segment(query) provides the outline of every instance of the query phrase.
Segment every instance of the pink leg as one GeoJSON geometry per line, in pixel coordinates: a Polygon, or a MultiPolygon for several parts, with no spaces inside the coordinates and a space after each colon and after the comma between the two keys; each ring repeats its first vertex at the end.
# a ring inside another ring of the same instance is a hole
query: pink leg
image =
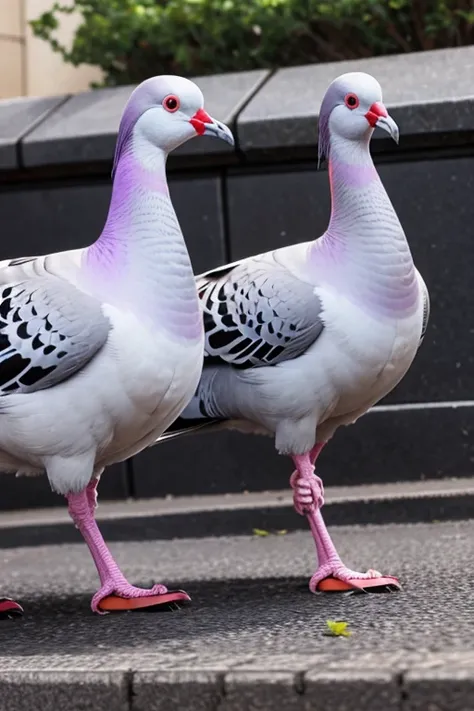
{"type": "Polygon", "coordinates": [[[306,515],[315,508],[320,507],[324,504],[324,489],[322,480],[314,474],[314,464],[325,443],[317,444],[310,452],[303,455],[298,455],[293,457],[293,461],[296,467],[290,479],[290,484],[294,491],[293,499],[296,511],[301,515],[306,515]]]}
{"type": "Polygon", "coordinates": [[[384,585],[397,584],[396,579],[383,577],[378,571],[371,569],[364,573],[351,570],[343,563],[330,536],[319,508],[314,508],[307,516],[315,543],[318,557],[318,569],[312,577],[309,584],[311,592],[317,592],[319,583],[327,578],[334,578],[348,584],[349,588],[357,588],[364,589],[364,581],[378,579],[380,586],[384,585]]]}
{"type": "Polygon", "coordinates": [[[90,484],[88,488],[79,494],[71,494],[67,496],[69,512],[75,524],[82,534],[88,546],[100,577],[101,587],[93,597],[91,606],[94,612],[101,612],[99,605],[104,598],[113,594],[123,598],[130,599],[161,595],[165,595],[168,591],[164,585],[156,585],[149,589],[143,589],[132,586],[123,575],[107,547],[94,518],[95,498],[95,492],[96,484],[90,484]]]}
{"type": "Polygon", "coordinates": [[[329,534],[320,510],[324,502],[322,480],[314,475],[314,464],[325,443],[317,444],[308,454],[292,457],[297,469],[291,476],[290,483],[294,491],[294,504],[297,512],[307,516],[315,544],[318,558],[318,569],[311,579],[309,586],[313,593],[317,592],[319,584],[327,578],[334,578],[346,584],[348,589],[368,589],[372,587],[391,586],[400,587],[395,577],[384,577],[378,572],[372,569],[364,573],[351,570],[344,565],[329,534]]]}

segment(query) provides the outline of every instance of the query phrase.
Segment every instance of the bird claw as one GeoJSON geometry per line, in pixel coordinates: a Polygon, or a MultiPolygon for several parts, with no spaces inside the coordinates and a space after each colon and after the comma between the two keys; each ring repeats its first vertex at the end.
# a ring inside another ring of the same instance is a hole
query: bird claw
{"type": "Polygon", "coordinates": [[[391,576],[383,576],[380,572],[370,568],[366,573],[350,570],[342,562],[334,563],[329,562],[320,566],[311,579],[309,585],[311,592],[315,593],[321,591],[338,591],[351,590],[368,591],[371,589],[375,591],[375,588],[400,589],[400,585],[397,579],[391,576]],[[327,581],[329,584],[322,586],[323,581],[327,581]]]}
{"type": "Polygon", "coordinates": [[[133,586],[125,580],[116,581],[112,579],[105,582],[92,598],[91,605],[93,611],[99,614],[107,614],[107,610],[102,609],[100,603],[106,598],[113,596],[125,599],[132,600],[139,598],[145,598],[165,595],[168,591],[164,585],[157,584],[149,589],[144,589],[133,586]]]}
{"type": "Polygon", "coordinates": [[[295,510],[301,515],[305,515],[323,506],[324,504],[324,486],[321,478],[313,474],[311,478],[303,476],[296,470],[293,473],[290,479],[290,485],[293,490],[293,500],[295,510]]]}

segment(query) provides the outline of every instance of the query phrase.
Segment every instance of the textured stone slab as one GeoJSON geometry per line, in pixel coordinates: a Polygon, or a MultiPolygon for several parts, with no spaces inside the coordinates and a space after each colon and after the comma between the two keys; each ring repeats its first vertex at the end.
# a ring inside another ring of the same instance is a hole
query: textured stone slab
{"type": "Polygon", "coordinates": [[[140,658],[130,663],[130,671],[88,671],[81,668],[81,664],[52,664],[50,669],[35,668],[35,661],[23,665],[19,659],[14,660],[16,671],[6,659],[6,669],[0,671],[0,708],[4,711],[29,711],[33,708],[49,711],[66,708],[72,711],[164,711],[181,708],[194,711],[273,711],[278,707],[294,711],[325,711],[331,707],[341,711],[449,711],[471,711],[474,691],[474,669],[461,654],[429,655],[422,661],[410,661],[411,653],[405,654],[405,664],[387,662],[387,654],[381,663],[372,658],[368,667],[358,664],[356,658],[336,663],[336,651],[317,669],[307,668],[300,674],[271,669],[271,657],[267,658],[263,667],[258,664],[241,671],[213,672],[198,665],[192,670],[176,665],[174,669],[151,672],[140,671],[140,658]],[[452,656],[452,663],[443,663],[443,657],[452,656]]]}
{"type": "Polygon", "coordinates": [[[70,97],[51,118],[29,134],[22,143],[22,152],[24,164],[28,167],[56,164],[81,163],[91,161],[112,159],[119,122],[124,107],[133,87],[119,87],[102,89],[83,93],[70,97]]]}
{"type": "Polygon", "coordinates": [[[457,664],[438,665],[430,663],[420,665],[406,673],[403,680],[404,689],[406,697],[402,709],[406,711],[452,711],[472,711],[474,703],[474,665],[471,661],[468,665],[464,664],[461,667],[457,664]]]}
{"type": "Polygon", "coordinates": [[[119,672],[57,671],[24,672],[20,671],[0,672],[0,710],[5,711],[31,711],[36,708],[45,711],[55,711],[65,709],[75,711],[129,711],[127,683],[127,674],[119,672]]]}
{"type": "Polygon", "coordinates": [[[66,100],[64,96],[41,98],[18,98],[0,101],[0,169],[15,169],[19,167],[17,144],[24,136],[47,118],[66,100]]]}
{"type": "Polygon", "coordinates": [[[305,711],[324,711],[331,708],[340,711],[399,711],[401,698],[401,690],[393,671],[374,668],[370,669],[362,667],[357,668],[357,662],[354,661],[351,669],[347,669],[343,671],[329,671],[322,666],[311,670],[304,675],[304,687],[305,711]]]}
{"type": "MultiPolygon", "coordinates": [[[[119,124],[123,109],[134,86],[109,88],[83,93],[72,97],[47,121],[30,133],[21,146],[26,166],[36,166],[52,164],[84,163],[90,161],[108,161],[112,159],[119,124]]],[[[232,124],[236,115],[265,79],[269,72],[263,71],[249,72],[199,78],[195,80],[204,93],[206,110],[216,119],[232,124]]],[[[223,142],[215,139],[204,137],[189,142],[176,151],[176,155],[232,152],[232,148],[223,142]]]]}
{"type": "Polygon", "coordinates": [[[232,672],[225,677],[225,696],[218,711],[243,711],[247,709],[251,711],[262,709],[285,709],[285,711],[303,711],[307,708],[302,697],[297,691],[297,678],[294,673],[263,670],[252,670],[232,672]]]}
{"type": "Polygon", "coordinates": [[[249,103],[238,119],[238,134],[242,150],[300,146],[314,146],[317,141],[317,119],[322,98],[330,82],[344,72],[361,71],[373,74],[381,84],[385,103],[399,125],[402,144],[404,135],[413,135],[474,130],[474,89],[472,83],[474,68],[474,47],[461,48],[313,65],[281,69],[273,76],[249,103]]]}
{"type": "Polygon", "coordinates": [[[209,671],[177,669],[172,671],[140,672],[134,674],[133,685],[134,694],[132,707],[133,711],[170,711],[170,709],[186,709],[190,711],[207,711],[217,708],[222,692],[222,683],[223,673],[209,671]]]}

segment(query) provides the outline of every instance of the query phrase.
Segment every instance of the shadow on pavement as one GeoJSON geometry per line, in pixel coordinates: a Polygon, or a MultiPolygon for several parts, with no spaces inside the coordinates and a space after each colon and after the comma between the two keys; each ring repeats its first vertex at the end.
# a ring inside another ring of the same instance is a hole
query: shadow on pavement
{"type": "MultiPolygon", "coordinates": [[[[185,649],[192,652],[197,645],[210,644],[213,637],[229,641],[230,652],[238,650],[241,639],[256,633],[261,637],[295,632],[303,621],[310,630],[316,623],[323,633],[326,618],[354,608],[355,597],[338,596],[315,596],[309,593],[306,579],[299,578],[226,581],[187,582],[181,585],[192,597],[192,605],[175,611],[122,613],[103,616],[94,615],[89,608],[90,598],[83,595],[57,598],[53,596],[21,600],[25,610],[25,616],[19,619],[0,622],[0,647],[2,655],[27,656],[39,654],[87,654],[99,647],[104,653],[146,648],[151,652],[185,649]]],[[[356,607],[367,610],[368,599],[380,596],[358,596],[356,607]]],[[[389,598],[398,596],[384,596],[386,612],[393,607],[389,598]]]]}

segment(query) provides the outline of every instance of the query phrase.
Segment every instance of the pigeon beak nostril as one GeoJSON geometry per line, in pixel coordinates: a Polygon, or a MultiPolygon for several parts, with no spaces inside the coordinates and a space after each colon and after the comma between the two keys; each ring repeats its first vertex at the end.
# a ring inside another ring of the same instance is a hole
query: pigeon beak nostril
{"type": "Polygon", "coordinates": [[[370,125],[374,128],[378,120],[383,117],[387,117],[388,113],[384,105],[380,102],[374,102],[370,107],[368,111],[365,116],[370,125]]]}
{"type": "Polygon", "coordinates": [[[398,145],[399,140],[399,130],[397,125],[393,119],[389,115],[384,105],[380,102],[375,102],[369,109],[365,116],[369,124],[372,128],[379,127],[386,131],[398,145]]]}
{"type": "Polygon", "coordinates": [[[198,134],[199,135],[208,135],[223,140],[232,146],[234,146],[234,138],[230,129],[224,124],[214,119],[202,109],[201,109],[189,120],[198,134]]]}
{"type": "Polygon", "coordinates": [[[201,108],[194,114],[190,120],[190,122],[193,126],[199,135],[204,135],[205,131],[205,124],[214,122],[213,120],[205,110],[201,108]]]}

